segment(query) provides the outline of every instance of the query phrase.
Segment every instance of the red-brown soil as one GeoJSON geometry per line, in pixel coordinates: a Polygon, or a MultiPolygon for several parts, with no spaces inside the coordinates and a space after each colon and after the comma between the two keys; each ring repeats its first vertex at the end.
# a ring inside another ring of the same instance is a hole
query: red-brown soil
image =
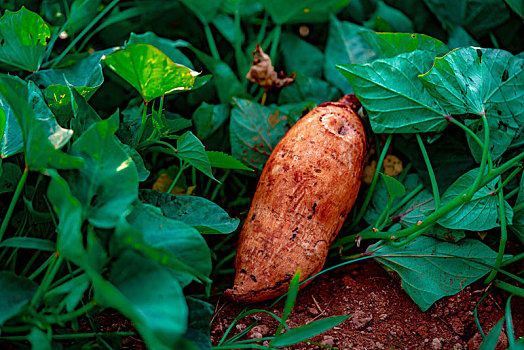
{"type": "MultiPolygon", "coordinates": [[[[486,286],[481,281],[467,287],[457,295],[439,300],[424,314],[401,288],[399,283],[394,280],[375,262],[368,260],[362,262],[351,264],[318,277],[308,286],[300,291],[293,311],[288,322],[290,329],[324,317],[351,314],[348,320],[336,327],[312,339],[315,342],[341,349],[478,349],[483,340],[475,325],[473,311],[476,304],[486,292],[486,286]]],[[[247,305],[235,303],[221,298],[215,302],[216,309],[211,328],[212,343],[216,345],[231,322],[247,305]]],[[[496,291],[483,300],[478,309],[478,317],[483,329],[487,333],[504,314],[506,295],[500,291],[496,291]]],[[[242,319],[234,326],[232,335],[241,331],[254,322],[258,322],[258,326],[252,330],[242,339],[267,337],[275,334],[278,323],[268,315],[260,313],[242,319]]],[[[524,336],[524,305],[521,298],[516,297],[512,299],[512,316],[517,337],[524,336]]],[[[282,316],[283,300],[271,308],[271,302],[249,305],[250,308],[266,309],[282,316]]],[[[302,342],[289,349],[319,349],[317,345],[302,342]]],[[[507,345],[507,338],[504,332],[500,337],[497,349],[505,349],[507,345]]],[[[259,344],[268,345],[267,341],[259,344]]]]}

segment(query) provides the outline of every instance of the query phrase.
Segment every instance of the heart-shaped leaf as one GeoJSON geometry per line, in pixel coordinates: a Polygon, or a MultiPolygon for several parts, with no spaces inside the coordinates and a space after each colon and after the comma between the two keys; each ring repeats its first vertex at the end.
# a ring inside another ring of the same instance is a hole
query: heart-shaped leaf
{"type": "Polygon", "coordinates": [[[404,133],[437,132],[444,130],[447,125],[443,110],[427,91],[418,79],[418,75],[427,72],[432,66],[435,54],[427,51],[414,51],[409,53],[404,53],[392,58],[378,59],[370,63],[355,65],[341,65],[337,66],[349,81],[355,93],[368,112],[373,130],[377,133],[404,133]]]}
{"type": "Polygon", "coordinates": [[[167,55],[157,48],[151,45],[139,43],[128,45],[123,49],[113,53],[105,57],[105,61],[112,70],[135,88],[141,95],[146,103],[156,98],[173,92],[190,90],[193,86],[195,82],[195,77],[198,73],[182,65],[173,62],[167,55]]]}
{"type": "Polygon", "coordinates": [[[0,67],[10,69],[33,71],[37,71],[40,66],[42,56],[46,48],[47,42],[46,40],[50,38],[50,30],[48,26],[39,15],[23,7],[19,11],[13,12],[6,10],[4,14],[0,19],[0,67]]]}

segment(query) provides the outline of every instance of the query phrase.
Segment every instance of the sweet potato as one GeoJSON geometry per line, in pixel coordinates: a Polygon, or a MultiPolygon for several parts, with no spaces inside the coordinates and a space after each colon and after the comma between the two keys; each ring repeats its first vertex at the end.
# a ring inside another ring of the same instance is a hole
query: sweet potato
{"type": "Polygon", "coordinates": [[[359,190],[366,147],[364,128],[353,108],[357,100],[352,96],[346,96],[338,102],[327,102],[314,109],[293,126],[274,149],[263,170],[247,217],[240,234],[235,264],[236,274],[233,288],[226,291],[226,296],[240,302],[254,302],[266,300],[281,295],[287,291],[289,283],[297,270],[301,269],[301,281],[322,270],[329,248],[355,201],[359,190]]]}

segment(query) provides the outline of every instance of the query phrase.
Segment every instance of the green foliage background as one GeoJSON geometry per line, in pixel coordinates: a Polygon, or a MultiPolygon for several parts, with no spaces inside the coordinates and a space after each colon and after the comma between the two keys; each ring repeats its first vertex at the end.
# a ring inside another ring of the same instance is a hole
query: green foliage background
{"type": "MultiPolygon", "coordinates": [[[[81,316],[94,324],[97,313],[112,307],[130,319],[149,348],[211,349],[209,330],[213,309],[208,301],[229,286],[221,284],[224,275],[233,275],[234,246],[240,221],[246,213],[260,173],[272,149],[294,123],[315,106],[355,92],[363,106],[361,113],[378,163],[371,185],[362,189],[358,200],[330,254],[331,266],[351,253],[375,258],[386,268],[400,275],[403,287],[424,312],[436,301],[487,275],[486,282],[524,298],[523,279],[505,270],[524,256],[522,251],[506,255],[507,240],[524,245],[524,179],[522,175],[524,152],[524,7],[520,1],[374,0],[299,1],[247,0],[117,1],[88,0],[0,1],[0,27],[0,217],[0,341],[41,350],[70,345],[90,347],[92,339],[106,347],[117,346],[128,333],[77,335],[81,316]],[[245,78],[257,43],[269,54],[276,69],[296,73],[294,84],[266,92],[245,78]],[[406,166],[396,178],[380,174],[386,153],[398,154],[406,166]],[[183,197],[153,190],[156,179],[167,174],[172,180],[167,189],[196,195],[183,197]]],[[[304,341],[348,318],[340,315],[290,330],[285,324],[298,292],[298,274],[291,286],[279,327],[287,332],[271,338],[273,348],[304,341]]],[[[215,348],[266,348],[258,343],[238,344],[239,335],[227,338],[229,331],[215,348]]],[[[511,312],[507,311],[505,322],[511,331],[511,312]]],[[[510,346],[519,344],[508,329],[510,346]]],[[[241,313],[236,320],[260,310],[241,313]]],[[[489,333],[486,343],[498,338],[489,333]]]]}

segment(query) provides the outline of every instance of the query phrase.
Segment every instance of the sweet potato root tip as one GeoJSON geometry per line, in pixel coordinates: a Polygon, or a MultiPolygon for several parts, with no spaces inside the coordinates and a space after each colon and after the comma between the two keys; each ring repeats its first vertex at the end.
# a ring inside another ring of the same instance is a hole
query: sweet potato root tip
{"type": "Polygon", "coordinates": [[[256,302],[280,296],[287,291],[292,276],[300,268],[302,281],[321,271],[330,245],[334,240],[357,197],[366,147],[364,129],[355,111],[346,104],[339,102],[328,102],[314,109],[293,126],[274,149],[263,170],[246,220],[241,231],[235,263],[236,273],[234,287],[225,292],[226,296],[239,302],[256,302]]]}

